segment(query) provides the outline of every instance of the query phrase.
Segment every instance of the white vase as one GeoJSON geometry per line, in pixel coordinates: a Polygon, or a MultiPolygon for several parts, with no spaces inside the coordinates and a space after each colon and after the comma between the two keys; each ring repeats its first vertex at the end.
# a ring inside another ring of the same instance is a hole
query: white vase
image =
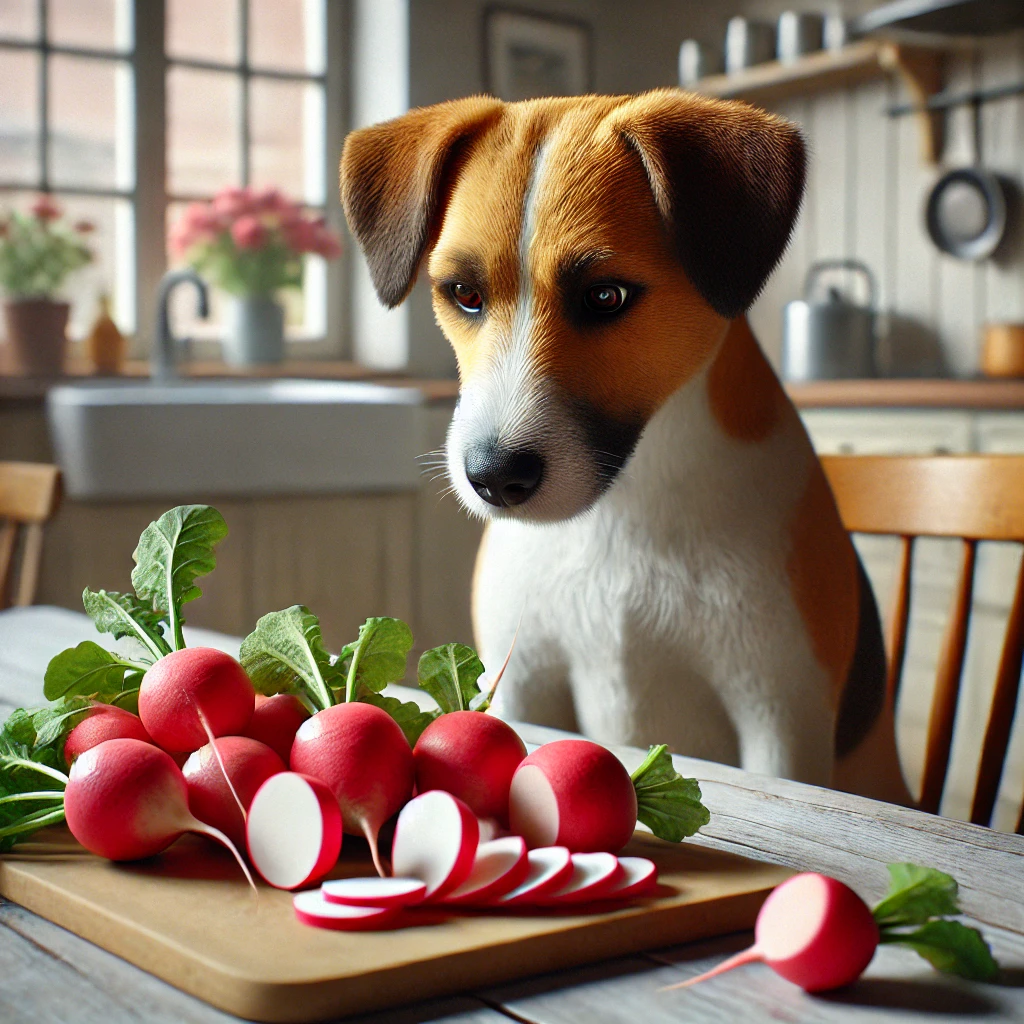
{"type": "Polygon", "coordinates": [[[227,303],[223,353],[225,361],[230,365],[241,366],[282,362],[284,355],[284,309],[272,296],[231,296],[227,303]]]}

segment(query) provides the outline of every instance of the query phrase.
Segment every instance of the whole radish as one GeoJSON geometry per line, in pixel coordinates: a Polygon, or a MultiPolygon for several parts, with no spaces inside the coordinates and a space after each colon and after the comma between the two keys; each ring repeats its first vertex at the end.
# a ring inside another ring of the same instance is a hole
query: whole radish
{"type": "Polygon", "coordinates": [[[225,736],[214,740],[219,758],[214,755],[213,745],[209,743],[192,754],[182,769],[187,784],[189,808],[196,818],[224,833],[240,848],[244,848],[246,840],[245,821],[235,796],[246,811],[259,788],[272,775],[286,771],[286,765],[269,746],[249,737],[225,736]],[[224,780],[226,771],[234,793],[224,780]]]}
{"type": "Polygon", "coordinates": [[[186,780],[169,755],[152,744],[135,739],[109,739],[80,755],[71,768],[64,796],[64,806],[67,824],[74,837],[92,853],[116,861],[141,859],[160,853],[186,832],[197,832],[213,838],[231,851],[251,883],[251,877],[236,848],[223,833],[199,821],[189,812],[186,780]]]}
{"type": "Polygon", "coordinates": [[[126,710],[113,705],[99,704],[89,710],[84,718],[68,733],[63,750],[63,754],[66,764],[71,765],[78,756],[107,739],[120,738],[130,738],[152,743],[151,738],[142,723],[139,717],[126,710]]]}
{"type": "Polygon", "coordinates": [[[419,792],[437,789],[451,793],[468,805],[479,818],[496,820],[507,826],[509,793],[513,776],[526,755],[525,745],[518,735],[507,723],[486,713],[464,710],[441,715],[423,731],[413,750],[416,772],[416,785],[419,792]]]}
{"type": "Polygon", "coordinates": [[[265,744],[275,751],[286,764],[289,760],[291,748],[297,731],[301,724],[310,717],[310,713],[294,694],[279,693],[268,697],[260,694],[256,695],[253,714],[245,734],[265,744]]]}
{"type": "Polygon", "coordinates": [[[630,775],[613,753],[598,744],[582,739],[567,739],[544,744],[524,759],[513,776],[509,799],[510,831],[524,837],[531,848],[562,846],[573,852],[617,852],[631,839],[637,822],[637,797],[630,775]]]}
{"type": "Polygon", "coordinates": [[[761,961],[781,976],[810,992],[826,991],[850,984],[860,976],[871,960],[879,941],[879,929],[869,908],[852,889],[835,879],[815,873],[802,873],[784,882],[773,891],[763,905],[756,921],[754,945],[730,958],[710,971],[669,988],[688,987],[747,963],[761,961]]]}
{"type": "Polygon", "coordinates": [[[239,663],[224,652],[211,648],[195,647],[175,651],[158,660],[144,675],[139,694],[139,716],[156,745],[171,753],[191,753],[208,742],[209,735],[203,724],[204,717],[212,736],[237,735],[245,732],[253,714],[255,693],[251,682],[239,663]]]}
{"type": "Polygon", "coordinates": [[[414,780],[414,765],[412,751],[400,727],[383,709],[366,703],[350,702],[326,708],[305,721],[296,734],[290,757],[290,769],[320,780],[331,789],[339,803],[346,833],[365,836],[370,846],[375,866],[382,877],[387,874],[378,852],[378,834],[382,825],[411,798],[414,780]]]}

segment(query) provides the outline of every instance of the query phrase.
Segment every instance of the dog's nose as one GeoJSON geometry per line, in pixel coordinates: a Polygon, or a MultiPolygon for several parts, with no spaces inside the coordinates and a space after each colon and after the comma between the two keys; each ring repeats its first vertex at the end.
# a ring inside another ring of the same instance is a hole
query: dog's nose
{"type": "Polygon", "coordinates": [[[467,477],[476,492],[483,500],[497,507],[513,506],[525,502],[536,490],[542,478],[544,465],[540,456],[530,450],[515,450],[493,446],[473,448],[466,456],[465,469],[467,477]]]}

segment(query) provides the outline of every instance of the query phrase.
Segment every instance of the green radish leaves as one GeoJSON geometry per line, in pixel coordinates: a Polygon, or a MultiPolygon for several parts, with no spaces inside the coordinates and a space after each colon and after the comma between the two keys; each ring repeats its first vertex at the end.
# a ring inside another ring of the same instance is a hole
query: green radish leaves
{"type": "Polygon", "coordinates": [[[957,883],[951,876],[937,870],[907,863],[889,863],[890,890],[873,911],[882,943],[903,945],[915,950],[938,970],[979,981],[991,980],[998,972],[998,966],[979,930],[946,918],[960,914],[957,883]]]}
{"type": "Polygon", "coordinates": [[[84,641],[76,647],[65,650],[49,661],[44,678],[44,695],[49,701],[71,696],[90,696],[111,697],[131,689],[137,689],[139,680],[146,666],[125,659],[109,651],[92,641],[84,641]]]}
{"type": "Polygon", "coordinates": [[[360,696],[359,701],[372,704],[385,710],[401,728],[411,746],[414,746],[422,733],[441,713],[436,710],[423,711],[415,702],[403,702],[396,698],[375,693],[360,696]]]}
{"type": "Polygon", "coordinates": [[[390,683],[400,682],[405,676],[408,655],[413,645],[413,636],[407,624],[400,619],[387,617],[371,617],[360,627],[358,639],[344,648],[338,658],[338,667],[345,675],[345,701],[360,699],[367,693],[379,693],[390,683]]]}
{"type": "Polygon", "coordinates": [[[477,654],[471,647],[458,643],[451,643],[424,652],[418,663],[418,686],[433,697],[443,714],[463,710],[487,710],[481,704],[478,680],[484,671],[484,667],[477,654]]]}
{"type": "Polygon", "coordinates": [[[674,842],[679,842],[695,833],[710,820],[710,814],[701,801],[701,790],[696,780],[685,778],[675,771],[667,746],[663,744],[651,747],[645,760],[631,776],[637,796],[637,819],[649,827],[656,837],[674,842]]]}
{"type": "Polygon", "coordinates": [[[86,588],[83,593],[83,604],[86,612],[92,619],[98,631],[110,634],[116,638],[130,637],[143,646],[151,660],[155,660],[171,652],[164,635],[163,623],[166,619],[165,613],[148,607],[134,595],[101,590],[95,591],[86,588]]]}
{"type": "Polygon", "coordinates": [[[241,642],[240,661],[258,693],[269,695],[281,692],[290,692],[309,702],[317,711],[334,705],[332,690],[342,685],[342,678],[324,647],[318,618],[304,605],[295,605],[283,610],[266,614],[259,619],[254,630],[241,642]]]}
{"type": "Polygon", "coordinates": [[[166,615],[174,649],[184,648],[182,606],[201,596],[201,590],[195,583],[196,579],[211,572],[215,567],[214,547],[228,532],[224,519],[216,509],[203,505],[185,505],[171,509],[146,528],[133,555],[136,565],[132,573],[132,583],[140,601],[149,602],[152,608],[166,615]]]}

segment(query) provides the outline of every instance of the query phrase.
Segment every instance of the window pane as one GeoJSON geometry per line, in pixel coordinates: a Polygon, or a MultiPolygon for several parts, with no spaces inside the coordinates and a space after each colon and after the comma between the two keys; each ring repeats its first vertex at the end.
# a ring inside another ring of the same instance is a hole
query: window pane
{"type": "Polygon", "coordinates": [[[252,66],[318,74],[325,69],[325,9],[323,0],[249,0],[249,61],[252,66]]]}
{"type": "Polygon", "coordinates": [[[0,108],[0,181],[35,183],[40,178],[38,109],[39,105],[39,57],[36,53],[0,49],[0,94],[3,98],[0,108]]]}
{"type": "Polygon", "coordinates": [[[167,88],[168,120],[168,172],[170,193],[179,195],[211,194],[225,185],[241,184],[239,128],[240,82],[238,77],[229,73],[201,71],[174,66],[168,73],[167,88]]]}
{"type": "Polygon", "coordinates": [[[48,28],[51,42],[61,45],[108,50],[130,50],[133,44],[131,24],[131,8],[128,0],[48,0],[48,28]]]}
{"type": "Polygon", "coordinates": [[[235,64],[240,60],[239,45],[238,0],[167,0],[166,13],[166,49],[170,57],[200,59],[235,64]]]}
{"type": "Polygon", "coordinates": [[[39,34],[37,18],[38,0],[0,0],[0,36],[22,39],[39,39],[39,34]]]}
{"type": "Polygon", "coordinates": [[[52,55],[49,65],[50,141],[50,171],[53,182],[58,185],[112,188],[130,188],[133,182],[131,132],[131,70],[126,62],[52,55]]]}
{"type": "Polygon", "coordinates": [[[319,205],[324,202],[324,129],[323,90],[319,85],[296,82],[285,82],[255,77],[251,80],[250,99],[251,178],[255,185],[275,185],[293,199],[319,205]]]}

